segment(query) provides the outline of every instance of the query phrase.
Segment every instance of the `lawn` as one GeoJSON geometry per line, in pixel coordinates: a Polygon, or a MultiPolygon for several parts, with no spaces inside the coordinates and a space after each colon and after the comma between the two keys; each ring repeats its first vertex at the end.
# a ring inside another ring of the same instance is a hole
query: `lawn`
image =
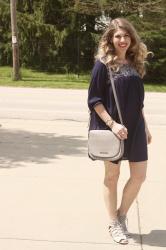
{"type": "MultiPolygon", "coordinates": [[[[13,81],[11,77],[12,72],[12,68],[10,67],[0,67],[0,85],[2,86],[33,87],[40,87],[55,88],[76,89],[87,89],[89,84],[90,78],[90,74],[86,74],[82,75],[82,73],[78,78],[78,75],[74,74],[57,74],[53,73],[53,74],[45,72],[40,72],[29,69],[22,68],[21,70],[21,74],[22,78],[20,81],[13,81]]],[[[149,84],[145,84],[145,91],[147,91],[166,92],[166,84],[161,85],[157,85],[151,84],[147,83],[149,84]]]]}

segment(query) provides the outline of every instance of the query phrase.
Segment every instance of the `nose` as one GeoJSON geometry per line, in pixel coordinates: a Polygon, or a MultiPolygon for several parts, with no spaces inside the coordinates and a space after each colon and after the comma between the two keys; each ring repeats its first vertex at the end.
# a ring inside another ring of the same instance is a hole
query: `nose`
{"type": "Polygon", "coordinates": [[[125,37],[123,36],[122,35],[120,41],[123,42],[125,41],[125,37]]]}

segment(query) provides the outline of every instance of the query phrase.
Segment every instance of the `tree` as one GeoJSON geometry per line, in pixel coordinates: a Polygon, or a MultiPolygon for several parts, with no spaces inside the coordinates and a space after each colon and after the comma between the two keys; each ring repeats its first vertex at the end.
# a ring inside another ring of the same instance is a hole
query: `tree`
{"type": "Polygon", "coordinates": [[[101,10],[107,12],[105,13],[109,13],[113,14],[113,12],[127,15],[136,14],[142,14],[142,12],[147,11],[160,13],[163,12],[164,0],[141,0],[137,1],[133,0],[124,0],[120,1],[108,0],[83,0],[85,1],[79,0],[75,0],[75,2],[74,9],[78,12],[91,15],[99,15],[101,12],[101,10]]]}
{"type": "Polygon", "coordinates": [[[11,31],[10,27],[11,23],[10,18],[10,9],[9,0],[8,2],[4,1],[0,1],[0,42],[1,40],[0,47],[0,65],[12,65],[12,55],[11,38],[11,31]]]}
{"type": "MultiPolygon", "coordinates": [[[[95,53],[102,30],[96,28],[99,23],[104,27],[106,26],[101,17],[103,13],[105,17],[112,18],[121,16],[126,17],[131,21],[139,32],[142,39],[147,45],[149,49],[154,52],[154,57],[150,59],[150,68],[148,65],[148,73],[147,77],[148,81],[159,79],[160,75],[160,81],[165,81],[165,60],[166,56],[165,39],[166,13],[166,4],[165,0],[141,0],[137,1],[133,0],[119,0],[115,1],[111,0],[50,0],[17,0],[18,23],[18,27],[20,43],[20,51],[21,65],[41,70],[45,70],[57,72],[68,72],[89,71],[92,67],[95,53]]],[[[12,65],[11,37],[10,28],[10,15],[9,0],[0,0],[0,37],[1,41],[0,48],[0,65],[12,65]]]]}

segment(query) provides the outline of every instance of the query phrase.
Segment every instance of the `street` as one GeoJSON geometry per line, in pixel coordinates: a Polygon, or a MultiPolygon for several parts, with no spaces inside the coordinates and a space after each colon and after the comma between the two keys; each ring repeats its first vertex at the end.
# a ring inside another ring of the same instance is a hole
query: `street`
{"type": "MultiPolygon", "coordinates": [[[[101,162],[93,162],[87,156],[87,135],[88,111],[86,103],[87,95],[87,90],[40,89],[0,87],[0,121],[1,125],[0,132],[0,195],[1,199],[0,218],[0,249],[5,250],[82,250],[105,250],[124,249],[124,247],[113,242],[107,231],[108,218],[103,199],[103,182],[104,170],[101,162]]],[[[146,93],[145,106],[145,112],[153,138],[152,144],[148,146],[149,150],[148,176],[136,201],[129,212],[129,229],[132,233],[133,239],[125,249],[156,250],[166,248],[166,218],[165,213],[166,205],[165,194],[166,186],[165,177],[166,173],[164,160],[166,135],[166,93],[146,93]]],[[[129,175],[127,162],[122,162],[119,192],[120,193],[129,175]]]]}

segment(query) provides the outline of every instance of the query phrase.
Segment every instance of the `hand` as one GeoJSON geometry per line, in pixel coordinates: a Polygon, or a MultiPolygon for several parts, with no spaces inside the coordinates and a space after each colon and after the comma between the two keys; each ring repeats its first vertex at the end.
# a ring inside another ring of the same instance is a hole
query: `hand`
{"type": "Polygon", "coordinates": [[[145,130],[146,134],[147,144],[150,144],[152,141],[152,136],[148,128],[146,126],[145,130]]]}
{"type": "Polygon", "coordinates": [[[115,122],[115,120],[112,127],[112,132],[116,135],[117,135],[118,138],[122,140],[127,139],[127,135],[128,133],[127,128],[120,124],[115,122]]]}

